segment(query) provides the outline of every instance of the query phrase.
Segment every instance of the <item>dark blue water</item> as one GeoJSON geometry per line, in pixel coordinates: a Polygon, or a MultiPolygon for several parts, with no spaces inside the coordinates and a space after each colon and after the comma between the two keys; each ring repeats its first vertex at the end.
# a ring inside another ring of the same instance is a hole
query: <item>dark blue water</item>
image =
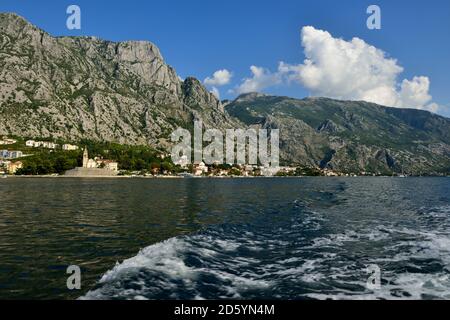
{"type": "MultiPolygon", "coordinates": [[[[119,265],[104,275],[98,287],[87,294],[84,298],[155,299],[215,299],[219,298],[258,299],[306,299],[310,298],[361,299],[427,299],[450,298],[450,179],[412,179],[372,178],[368,179],[313,179],[245,181],[235,184],[225,207],[218,206],[217,210],[228,217],[225,223],[206,227],[194,234],[177,237],[148,247],[132,258],[119,265]],[[381,289],[371,290],[367,289],[367,266],[375,264],[381,268],[381,289]]],[[[206,187],[212,182],[202,182],[206,187]]],[[[223,187],[231,188],[226,182],[223,187]]]]}
{"type": "Polygon", "coordinates": [[[0,218],[0,297],[111,299],[328,299],[450,299],[450,178],[317,178],[273,179],[97,180],[14,179],[0,182],[0,191],[3,195],[0,218]],[[69,292],[65,287],[65,268],[71,264],[81,264],[84,279],[82,292],[69,292]],[[367,288],[367,265],[377,265],[381,270],[381,289],[367,288]],[[18,192],[22,192],[23,200],[19,201],[18,192]]]}

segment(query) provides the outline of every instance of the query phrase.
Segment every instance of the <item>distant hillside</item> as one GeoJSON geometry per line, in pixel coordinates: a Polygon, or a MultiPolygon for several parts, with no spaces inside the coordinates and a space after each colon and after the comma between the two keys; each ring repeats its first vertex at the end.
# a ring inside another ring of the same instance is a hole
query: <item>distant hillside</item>
{"type": "Polygon", "coordinates": [[[365,102],[339,101],[323,98],[310,98],[302,100],[251,93],[240,96],[226,106],[227,112],[248,125],[266,128],[279,128],[281,135],[281,158],[288,163],[311,166],[315,165],[340,171],[358,173],[362,171],[389,174],[393,172],[403,172],[415,175],[445,172],[450,172],[450,119],[421,110],[389,108],[365,102]]]}

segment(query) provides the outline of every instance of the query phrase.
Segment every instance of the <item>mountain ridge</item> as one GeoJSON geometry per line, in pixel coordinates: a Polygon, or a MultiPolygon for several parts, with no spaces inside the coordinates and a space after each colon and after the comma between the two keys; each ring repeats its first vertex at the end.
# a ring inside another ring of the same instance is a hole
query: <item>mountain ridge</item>
{"type": "Polygon", "coordinates": [[[450,119],[422,110],[393,108],[360,101],[344,101],[327,98],[314,98],[296,99],[287,97],[248,94],[227,104],[226,109],[230,115],[236,117],[249,126],[260,128],[280,128],[281,157],[284,162],[304,166],[319,166],[326,169],[355,173],[363,172],[388,174],[394,172],[408,172],[412,174],[424,174],[450,171],[450,119]]]}
{"type": "Polygon", "coordinates": [[[0,94],[0,135],[13,135],[25,137],[44,137],[74,141],[85,139],[130,144],[142,144],[166,150],[171,147],[170,134],[179,127],[192,129],[194,120],[202,120],[205,127],[223,130],[233,128],[281,129],[280,152],[282,164],[313,167],[352,173],[363,172],[389,174],[395,172],[408,172],[412,174],[430,174],[450,172],[450,119],[422,110],[390,108],[362,101],[346,101],[312,97],[301,99],[256,93],[242,94],[232,101],[219,101],[198,79],[191,77],[181,80],[174,69],[165,62],[158,47],[149,41],[134,41],[114,42],[92,37],[54,37],[17,15],[0,13],[0,94]]]}
{"type": "Polygon", "coordinates": [[[0,72],[0,102],[2,106],[0,117],[0,134],[12,134],[28,136],[48,136],[73,140],[84,138],[135,144],[149,144],[169,146],[169,134],[180,125],[191,126],[194,120],[201,118],[206,125],[222,128],[225,124],[234,128],[236,120],[225,115],[221,103],[194,78],[189,77],[182,81],[173,68],[165,63],[157,46],[147,41],[112,42],[93,37],[53,37],[14,14],[0,14],[0,61],[4,66],[0,72]]]}

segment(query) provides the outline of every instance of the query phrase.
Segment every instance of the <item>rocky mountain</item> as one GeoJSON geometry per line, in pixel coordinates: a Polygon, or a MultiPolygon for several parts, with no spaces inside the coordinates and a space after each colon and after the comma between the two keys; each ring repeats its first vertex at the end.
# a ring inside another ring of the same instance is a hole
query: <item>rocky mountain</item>
{"type": "Polygon", "coordinates": [[[195,78],[180,79],[173,68],[166,64],[158,48],[153,43],[140,41],[118,42],[105,41],[92,37],[53,37],[14,14],[0,13],[0,135],[12,135],[37,138],[61,138],[71,141],[85,139],[132,144],[144,144],[166,149],[170,146],[169,136],[177,127],[192,128],[194,120],[201,119],[206,127],[222,129],[251,127],[260,128],[279,128],[281,135],[281,160],[283,164],[334,169],[338,171],[358,173],[362,171],[377,173],[405,172],[413,174],[450,172],[450,120],[425,111],[389,108],[363,102],[339,101],[321,98],[299,100],[285,97],[275,97],[257,93],[244,94],[233,101],[220,102],[195,78]]]}
{"type": "Polygon", "coordinates": [[[194,119],[202,119],[206,126],[221,128],[236,126],[236,121],[224,113],[221,103],[194,78],[180,79],[173,68],[166,64],[158,48],[153,43],[140,41],[118,42],[105,41],[92,37],[53,37],[14,14],[1,13],[0,20],[0,133],[29,137],[42,137],[63,138],[73,141],[83,138],[132,144],[148,144],[156,146],[167,146],[169,136],[178,126],[191,127],[194,119]]]}
{"type": "Polygon", "coordinates": [[[250,93],[241,96],[227,105],[226,109],[229,114],[239,119],[247,125],[262,128],[280,128],[280,150],[282,162],[306,166],[317,166],[343,172],[354,173],[366,172],[387,174],[404,172],[410,174],[437,174],[443,172],[450,172],[450,119],[425,111],[410,109],[389,108],[366,102],[340,101],[323,98],[309,98],[301,100],[250,93]]]}

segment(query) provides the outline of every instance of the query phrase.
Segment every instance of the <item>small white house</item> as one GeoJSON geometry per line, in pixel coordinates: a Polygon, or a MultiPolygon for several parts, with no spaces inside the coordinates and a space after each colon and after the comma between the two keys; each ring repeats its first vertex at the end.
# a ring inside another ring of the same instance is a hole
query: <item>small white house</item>
{"type": "Polygon", "coordinates": [[[113,161],[107,160],[105,162],[104,160],[105,169],[118,172],[118,163],[113,161]]]}
{"type": "Polygon", "coordinates": [[[80,149],[79,148],[78,146],[69,144],[65,144],[62,146],[62,150],[68,151],[72,151],[80,149]]]}
{"type": "Polygon", "coordinates": [[[29,141],[25,141],[27,142],[25,143],[27,147],[34,147],[36,142],[33,140],[27,140],[29,141]]]}
{"type": "Polygon", "coordinates": [[[205,164],[204,162],[200,162],[200,163],[195,165],[194,168],[194,175],[199,176],[200,176],[205,173],[208,173],[208,168],[205,164]]]}
{"type": "Polygon", "coordinates": [[[0,145],[8,145],[15,144],[17,141],[18,140],[7,138],[8,137],[4,137],[3,140],[0,140],[0,145]]]}
{"type": "Polygon", "coordinates": [[[19,151],[11,151],[10,154],[10,158],[14,159],[23,157],[23,152],[19,151]]]}
{"type": "Polygon", "coordinates": [[[44,141],[46,142],[43,142],[42,146],[45,148],[50,149],[56,149],[57,146],[58,145],[52,142],[44,141]]]}
{"type": "Polygon", "coordinates": [[[58,145],[52,142],[46,141],[39,141],[30,140],[26,141],[26,147],[32,147],[37,148],[41,147],[49,149],[56,149],[58,145]]]}

